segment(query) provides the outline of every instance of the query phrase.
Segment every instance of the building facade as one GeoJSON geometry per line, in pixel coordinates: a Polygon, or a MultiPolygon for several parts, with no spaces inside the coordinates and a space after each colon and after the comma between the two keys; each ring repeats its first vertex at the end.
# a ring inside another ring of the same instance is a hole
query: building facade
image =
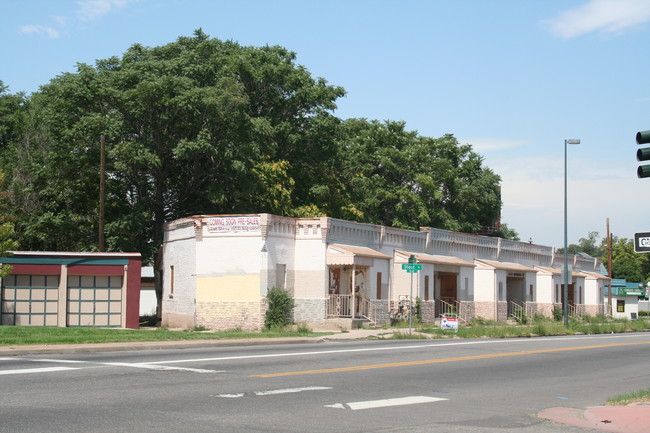
{"type": "MultiPolygon", "coordinates": [[[[273,287],[286,288],[294,295],[294,322],[323,323],[337,317],[362,317],[378,325],[407,315],[416,298],[420,300],[422,320],[428,323],[445,314],[455,314],[465,321],[478,317],[490,320],[505,321],[522,314],[552,316],[555,308],[563,308],[562,256],[551,247],[425,227],[415,231],[327,218],[291,218],[267,214],[194,216],[166,223],[161,267],[158,271],[163,285],[162,324],[174,328],[207,327],[213,329],[259,329],[263,326],[266,290],[273,287]],[[407,272],[409,258],[421,268],[416,272],[407,272]]],[[[600,274],[601,264],[597,259],[582,255],[571,255],[571,280],[567,292],[572,315],[603,313],[603,286],[608,279],[600,274]]]]}
{"type": "Polygon", "coordinates": [[[0,293],[0,325],[31,326],[139,328],[139,308],[141,269],[141,257],[139,253],[79,253],[57,252],[13,252],[11,257],[0,257],[0,263],[12,266],[11,274],[3,278],[0,293]]]}
{"type": "MultiPolygon", "coordinates": [[[[611,284],[612,296],[611,294],[612,304],[611,310],[612,312],[612,317],[622,319],[637,319],[640,311],[640,301],[646,298],[646,288],[640,283],[628,282],[624,279],[612,279],[611,284]]],[[[607,304],[610,298],[609,294],[610,286],[611,285],[607,284],[604,291],[605,298],[604,303],[607,304]]]]}

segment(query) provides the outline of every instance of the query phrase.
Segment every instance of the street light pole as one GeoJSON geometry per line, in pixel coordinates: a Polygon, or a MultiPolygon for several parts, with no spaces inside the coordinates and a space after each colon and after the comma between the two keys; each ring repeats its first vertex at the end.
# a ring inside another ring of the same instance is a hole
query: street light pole
{"type": "Polygon", "coordinates": [[[567,207],[567,144],[580,144],[580,139],[565,139],[564,142],[564,258],[563,281],[563,311],[564,325],[568,327],[568,297],[569,283],[568,252],[567,207]]]}

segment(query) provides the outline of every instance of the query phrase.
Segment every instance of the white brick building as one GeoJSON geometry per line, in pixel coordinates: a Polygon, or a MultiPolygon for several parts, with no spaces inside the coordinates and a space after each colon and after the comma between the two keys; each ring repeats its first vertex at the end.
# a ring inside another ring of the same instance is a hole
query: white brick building
{"type": "MultiPolygon", "coordinates": [[[[377,324],[389,322],[391,315],[400,314],[410,295],[421,300],[423,321],[430,322],[444,313],[455,312],[465,320],[480,317],[491,320],[505,321],[515,311],[551,316],[554,308],[562,308],[561,268],[564,258],[550,247],[430,228],[414,231],[327,218],[291,218],[266,214],[193,216],[166,224],[161,270],[163,285],[163,326],[188,328],[202,326],[217,329],[260,329],[264,323],[265,297],[268,287],[282,287],[292,291],[295,301],[294,322],[320,323],[338,317],[365,317],[377,324]],[[412,275],[401,268],[412,255],[423,268],[412,275]]],[[[568,294],[571,311],[576,314],[597,314],[603,312],[602,291],[606,278],[598,274],[602,264],[596,259],[578,254],[570,257],[573,272],[568,294]]]]}

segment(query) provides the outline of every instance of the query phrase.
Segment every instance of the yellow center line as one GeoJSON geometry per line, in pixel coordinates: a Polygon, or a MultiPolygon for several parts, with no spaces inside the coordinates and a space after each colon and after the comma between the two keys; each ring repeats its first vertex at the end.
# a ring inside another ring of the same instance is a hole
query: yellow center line
{"type": "Polygon", "coordinates": [[[380,364],[324,369],[277,373],[253,375],[251,377],[269,378],[276,377],[315,374],[322,374],[340,372],[355,371],[410,366],[431,364],[492,358],[538,354],[578,350],[608,348],[624,346],[641,345],[650,344],[650,342],[635,342],[631,343],[620,343],[562,348],[536,350],[491,354],[446,358],[427,360],[380,364]]]}

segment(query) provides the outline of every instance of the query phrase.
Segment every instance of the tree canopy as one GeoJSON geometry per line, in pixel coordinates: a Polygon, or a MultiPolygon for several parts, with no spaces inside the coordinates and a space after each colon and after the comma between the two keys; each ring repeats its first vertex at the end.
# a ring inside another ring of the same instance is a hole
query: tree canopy
{"type": "Polygon", "coordinates": [[[499,176],[483,165],[483,158],[451,135],[431,139],[407,130],[403,122],[356,119],[342,120],[333,115],[337,99],[345,95],[344,89],[312,75],[296,61],[296,54],[278,46],[250,47],[211,38],[198,29],[193,35],[159,47],[131,46],[122,56],[99,60],[94,65],[78,64],[76,72],[59,75],[31,96],[11,95],[0,85],[0,150],[8,181],[8,214],[16,214],[16,234],[24,250],[97,250],[98,231],[100,136],[106,137],[106,238],[108,251],[140,251],[145,262],[151,262],[162,242],[164,222],[194,214],[267,212],[291,216],[327,216],[414,229],[424,226],[474,232],[498,219],[501,206],[499,176]]]}
{"type": "MultiPolygon", "coordinates": [[[[612,235],[612,278],[624,279],[630,282],[636,282],[645,283],[650,280],[650,260],[647,254],[643,253],[636,253],[634,249],[634,241],[630,239],[617,237],[612,235]]],[[[570,254],[585,253],[593,257],[599,258],[608,267],[608,252],[607,237],[605,237],[598,243],[600,236],[598,231],[593,231],[588,233],[587,238],[580,238],[578,244],[572,244],[568,246],[567,250],[570,254]]],[[[559,249],[558,252],[563,252],[563,249],[559,249]]]]}

